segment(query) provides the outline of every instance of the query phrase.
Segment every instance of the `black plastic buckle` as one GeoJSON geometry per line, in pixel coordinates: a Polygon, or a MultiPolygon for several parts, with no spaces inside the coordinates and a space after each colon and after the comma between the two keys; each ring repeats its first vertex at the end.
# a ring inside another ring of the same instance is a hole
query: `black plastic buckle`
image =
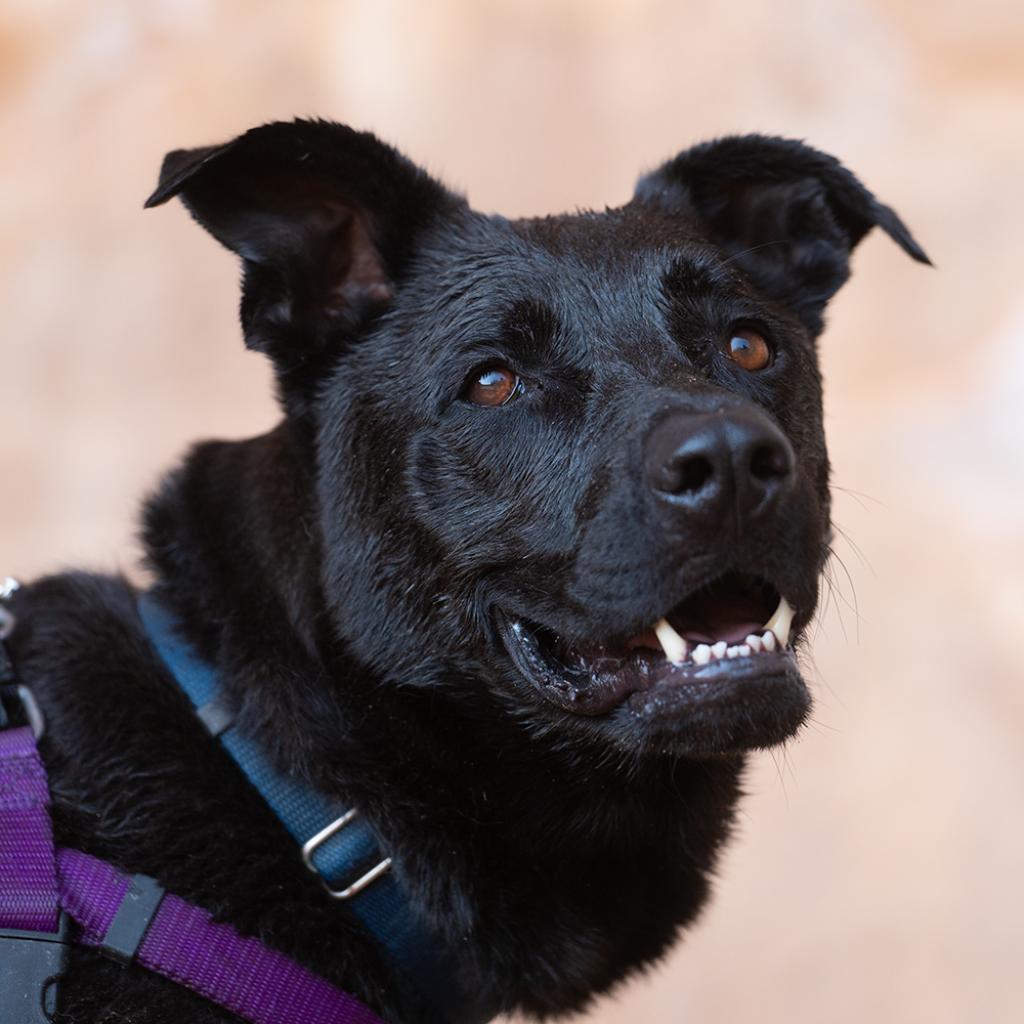
{"type": "Polygon", "coordinates": [[[136,874],[131,879],[122,901],[99,946],[100,951],[123,966],[131,964],[162,902],[164,890],[156,880],[146,875],[136,874]]]}
{"type": "Polygon", "coordinates": [[[57,986],[59,977],[66,968],[69,941],[69,919],[61,911],[57,931],[52,933],[19,930],[0,927],[0,975],[4,979],[0,989],[0,1020],[7,1024],[49,1024],[57,1010],[57,986]]]}

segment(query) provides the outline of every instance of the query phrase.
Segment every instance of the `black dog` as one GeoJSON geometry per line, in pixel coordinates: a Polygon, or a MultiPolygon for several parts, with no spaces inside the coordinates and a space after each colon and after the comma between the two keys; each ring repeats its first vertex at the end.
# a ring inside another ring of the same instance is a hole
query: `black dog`
{"type": "MultiPolygon", "coordinates": [[[[603,212],[517,221],[482,215],[374,137],[323,121],[262,126],[223,146],[169,154],[150,207],[180,196],[199,223],[244,260],[241,320],[247,345],[272,358],[285,418],[271,434],[244,442],[200,444],[147,504],[143,534],[156,600],[172,611],[195,650],[216,667],[239,724],[284,768],[358,809],[373,828],[417,917],[447,950],[467,1001],[452,1019],[516,1010],[543,1016],[573,1010],[665,951],[704,903],[715,858],[730,829],[745,753],[792,737],[811,706],[792,651],[814,610],[829,538],[828,474],[815,343],[827,302],[847,278],[850,250],[877,224],[916,260],[928,261],[900,220],[834,159],[793,141],[755,136],[728,138],[688,150],[644,178],[628,205],[603,212]]],[[[42,750],[51,778],[57,841],[142,873],[353,992],[389,1021],[439,1020],[348,908],[324,894],[278,821],[195,716],[141,629],[134,590],[122,579],[67,573],[25,586],[10,603],[17,625],[8,643],[48,722],[42,750]]],[[[76,949],[62,987],[60,1021],[223,1021],[235,1018],[167,980],[76,949]]]]}

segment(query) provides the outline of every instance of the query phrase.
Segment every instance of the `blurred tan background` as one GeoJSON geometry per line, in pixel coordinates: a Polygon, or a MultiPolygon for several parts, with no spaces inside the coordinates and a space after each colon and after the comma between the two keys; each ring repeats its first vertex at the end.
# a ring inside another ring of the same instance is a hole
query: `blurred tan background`
{"type": "Polygon", "coordinates": [[[624,202],[639,171],[708,135],[752,129],[802,137],[839,156],[903,215],[938,265],[934,271],[914,265],[884,238],[871,236],[856,253],[853,279],[834,304],[822,350],[842,561],[814,640],[816,723],[784,752],[755,759],[738,839],[725,855],[717,897],[668,962],[593,1009],[592,1022],[994,1022],[1024,1020],[1024,712],[1021,629],[1024,618],[1024,262],[1024,8],[1019,3],[892,0],[469,2],[71,2],[3,0],[0,24],[0,572],[26,576],[75,563],[136,572],[133,533],[137,499],[195,438],[251,435],[275,422],[267,368],[243,349],[236,325],[237,272],[232,258],[192,225],[179,205],[142,213],[165,150],[219,141],[261,121],[315,113],[372,129],[467,193],[478,207],[514,215],[624,202]]]}

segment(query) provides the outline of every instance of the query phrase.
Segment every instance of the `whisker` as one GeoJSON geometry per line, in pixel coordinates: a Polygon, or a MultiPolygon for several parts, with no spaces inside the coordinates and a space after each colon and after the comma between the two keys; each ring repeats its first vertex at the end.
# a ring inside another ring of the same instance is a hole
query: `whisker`
{"type": "Polygon", "coordinates": [[[863,566],[875,576],[877,575],[874,568],[861,547],[854,541],[849,533],[838,524],[833,521],[832,525],[835,530],[849,546],[863,566]]]}
{"type": "Polygon", "coordinates": [[[872,495],[850,488],[845,487],[832,482],[829,487],[833,490],[840,491],[849,495],[856,500],[861,507],[867,509],[866,502],[871,502],[883,509],[888,509],[889,507],[884,501],[872,495]]]}
{"type": "Polygon", "coordinates": [[[787,244],[788,239],[778,239],[753,246],[734,254],[723,261],[722,266],[726,266],[752,253],[762,249],[776,245],[787,244]]]}
{"type": "MultiPolygon", "coordinates": [[[[840,707],[845,707],[845,703],[837,692],[826,679],[812,653],[805,648],[800,653],[801,668],[805,670],[808,677],[812,678],[819,691],[827,692],[830,698],[836,702],[840,707]]],[[[813,720],[823,728],[832,729],[814,715],[813,720]]]]}
{"type": "Polygon", "coordinates": [[[807,727],[812,729],[820,735],[824,735],[828,733],[835,735],[841,734],[841,730],[820,721],[816,716],[812,714],[805,723],[807,727]]]}
{"type": "MultiPolygon", "coordinates": [[[[778,748],[771,748],[770,753],[776,770],[776,774],[782,790],[787,807],[790,803],[789,795],[786,784],[785,772],[779,762],[777,755],[778,748]]],[[[785,760],[785,748],[784,746],[780,749],[785,760]]]]}
{"type": "Polygon", "coordinates": [[[857,630],[856,641],[860,642],[859,628],[861,619],[859,608],[859,603],[853,578],[846,564],[830,544],[829,549],[830,557],[836,561],[842,570],[850,589],[852,596],[852,603],[844,597],[841,591],[838,591],[840,597],[850,610],[854,613],[857,630]]]}
{"type": "Polygon", "coordinates": [[[835,585],[828,564],[822,567],[821,577],[826,586],[825,601],[814,617],[814,641],[816,642],[824,630],[824,621],[834,601],[834,593],[835,585]]]}

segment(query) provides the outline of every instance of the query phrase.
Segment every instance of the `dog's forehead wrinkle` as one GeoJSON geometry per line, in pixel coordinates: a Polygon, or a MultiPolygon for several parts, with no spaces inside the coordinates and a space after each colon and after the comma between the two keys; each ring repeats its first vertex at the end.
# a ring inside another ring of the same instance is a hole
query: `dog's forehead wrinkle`
{"type": "Polygon", "coordinates": [[[708,246],[693,246],[685,252],[669,251],[664,252],[660,285],[670,298],[678,293],[703,295],[733,291],[748,290],[748,286],[735,268],[729,266],[718,250],[708,246]]]}
{"type": "MultiPolygon", "coordinates": [[[[415,261],[414,283],[408,302],[421,314],[428,314],[433,336],[427,342],[437,352],[447,347],[454,331],[468,339],[499,324],[527,304],[552,311],[559,327],[572,336],[574,353],[594,347],[593,356],[605,357],[653,323],[661,326],[661,281],[672,267],[692,259],[702,266],[713,266],[713,255],[705,242],[680,245],[636,243],[624,251],[620,243],[617,217],[598,230],[593,226],[607,215],[601,214],[582,220],[586,228],[554,232],[559,244],[552,244],[552,224],[577,223],[581,218],[546,218],[541,221],[511,222],[498,218],[476,216],[461,224],[461,229],[451,234],[440,231],[426,244],[415,261]]],[[[557,332],[549,332],[552,340],[557,340],[557,332]]]]}

